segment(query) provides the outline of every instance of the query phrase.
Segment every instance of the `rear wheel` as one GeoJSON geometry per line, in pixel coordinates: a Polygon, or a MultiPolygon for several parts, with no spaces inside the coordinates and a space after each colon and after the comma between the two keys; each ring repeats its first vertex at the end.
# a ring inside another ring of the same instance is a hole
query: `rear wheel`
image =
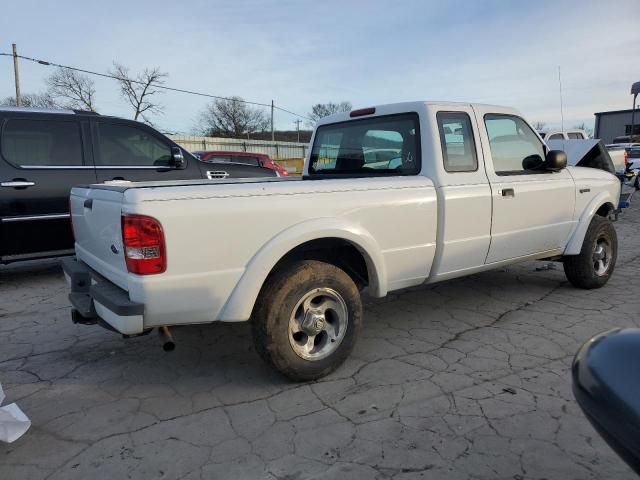
{"type": "Polygon", "coordinates": [[[614,227],[609,219],[596,215],[592,220],[584,239],[580,254],[573,256],[567,256],[563,258],[564,270],[568,280],[576,287],[586,289],[600,288],[606,284],[614,270],[617,257],[617,235],[614,227]]]}
{"type": "Polygon", "coordinates": [[[362,306],[360,294],[356,285],[349,275],[335,265],[313,260],[294,262],[273,275],[264,286],[255,308],[252,320],[254,344],[258,352],[264,360],[292,380],[301,381],[317,379],[330,373],[346,359],[354,347],[362,322],[362,306]]]}

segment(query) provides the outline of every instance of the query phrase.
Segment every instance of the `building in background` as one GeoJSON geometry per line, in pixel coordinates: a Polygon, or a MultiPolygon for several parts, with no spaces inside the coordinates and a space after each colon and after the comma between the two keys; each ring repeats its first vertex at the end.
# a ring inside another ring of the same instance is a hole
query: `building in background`
{"type": "MultiPolygon", "coordinates": [[[[606,144],[612,143],[615,137],[631,134],[632,112],[631,108],[626,110],[621,110],[595,113],[595,125],[594,138],[600,139],[606,144]]],[[[634,135],[640,134],[640,109],[636,109],[635,116],[634,135]]]]}

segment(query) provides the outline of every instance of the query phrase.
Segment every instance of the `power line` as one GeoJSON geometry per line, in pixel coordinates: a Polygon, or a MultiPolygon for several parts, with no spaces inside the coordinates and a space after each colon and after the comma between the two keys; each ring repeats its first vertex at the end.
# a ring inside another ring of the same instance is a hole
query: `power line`
{"type": "MultiPolygon", "coordinates": [[[[59,64],[54,62],[37,59],[21,55],[16,55],[16,57],[25,60],[46,66],[52,66],[66,69],[83,73],[121,81],[125,80],[129,82],[142,85],[146,85],[146,83],[132,79],[120,77],[116,75],[107,74],[70,66],[59,64]]],[[[272,108],[271,104],[250,101],[215,95],[162,85],[151,83],[156,88],[182,93],[229,101],[236,101],[247,104],[272,108]]],[[[308,117],[296,113],[273,104],[274,109],[305,119],[312,120],[308,117]]],[[[9,53],[0,52],[0,56],[14,57],[14,55],[9,53]]]]}

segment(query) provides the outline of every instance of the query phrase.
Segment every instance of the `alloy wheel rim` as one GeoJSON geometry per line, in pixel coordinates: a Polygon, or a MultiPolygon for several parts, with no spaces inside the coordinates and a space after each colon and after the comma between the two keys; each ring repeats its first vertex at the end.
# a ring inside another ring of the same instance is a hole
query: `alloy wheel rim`
{"type": "Polygon", "coordinates": [[[607,239],[602,237],[595,242],[592,257],[594,271],[597,276],[602,276],[607,274],[611,263],[612,249],[607,239]]]}
{"type": "Polygon", "coordinates": [[[316,361],[326,357],[335,352],[345,337],[348,325],[348,311],[346,303],[340,294],[331,288],[317,288],[306,293],[297,303],[292,311],[289,322],[289,341],[292,348],[297,355],[306,360],[316,361]]]}

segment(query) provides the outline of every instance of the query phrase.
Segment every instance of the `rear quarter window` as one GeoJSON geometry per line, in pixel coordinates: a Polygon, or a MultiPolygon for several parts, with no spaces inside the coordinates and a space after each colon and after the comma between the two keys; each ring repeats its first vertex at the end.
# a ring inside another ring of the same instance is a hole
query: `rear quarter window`
{"type": "Polygon", "coordinates": [[[476,152],[471,123],[469,116],[465,113],[461,112],[437,112],[437,119],[438,126],[445,170],[448,172],[463,172],[476,171],[478,167],[476,152]]]}
{"type": "Polygon", "coordinates": [[[417,113],[402,114],[376,117],[325,125],[318,127],[313,144],[309,169],[309,174],[328,175],[415,175],[419,173],[421,161],[419,143],[419,122],[417,113]]]}

